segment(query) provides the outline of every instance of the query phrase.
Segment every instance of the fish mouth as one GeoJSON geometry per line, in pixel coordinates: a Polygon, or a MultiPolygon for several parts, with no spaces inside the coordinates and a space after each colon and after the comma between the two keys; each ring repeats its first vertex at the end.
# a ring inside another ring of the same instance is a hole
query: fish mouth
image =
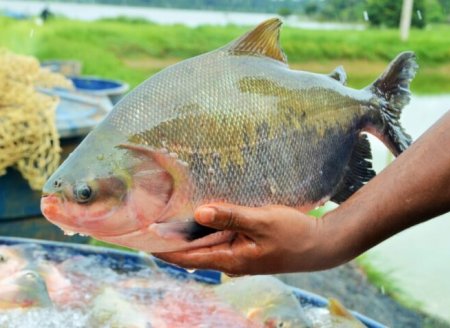
{"type": "Polygon", "coordinates": [[[72,218],[59,209],[63,206],[63,201],[62,196],[56,193],[43,193],[41,200],[41,211],[44,216],[48,221],[57,226],[63,230],[65,234],[69,235],[80,234],[88,234],[88,232],[83,230],[83,228],[76,224],[72,218]]]}

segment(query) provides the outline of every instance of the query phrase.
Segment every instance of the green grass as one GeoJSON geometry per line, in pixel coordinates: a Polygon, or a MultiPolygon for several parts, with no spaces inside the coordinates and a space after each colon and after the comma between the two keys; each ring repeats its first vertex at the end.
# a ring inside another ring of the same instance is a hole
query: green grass
{"type": "Polygon", "coordinates": [[[414,299],[407,295],[405,291],[400,288],[394,278],[389,274],[373,265],[368,256],[363,254],[356,259],[357,264],[359,265],[366,275],[369,282],[371,282],[381,293],[389,296],[401,304],[411,309],[418,310],[421,308],[420,302],[414,299]]]}
{"type": "Polygon", "coordinates": [[[105,242],[92,238],[90,238],[88,244],[93,246],[97,246],[115,249],[125,251],[133,252],[137,252],[136,250],[118,245],[105,242]]]}
{"type": "MultiPolygon", "coordinates": [[[[51,59],[76,59],[83,62],[84,68],[83,73],[124,80],[134,86],[171,63],[215,49],[229,42],[249,29],[248,27],[230,26],[205,26],[191,28],[180,25],[162,26],[139,20],[120,19],[85,22],[55,18],[43,26],[37,26],[33,21],[17,21],[0,17],[0,47],[6,47],[16,52],[33,55],[42,60],[51,59]],[[170,62],[150,62],[155,59],[170,62]]],[[[298,68],[307,70],[310,63],[324,63],[324,71],[333,69],[331,65],[344,61],[351,86],[360,87],[369,84],[400,51],[411,50],[417,52],[419,63],[421,68],[412,86],[414,93],[450,93],[450,47],[448,41],[450,26],[440,25],[427,30],[413,30],[409,41],[405,43],[399,41],[397,30],[333,31],[317,31],[283,28],[281,42],[290,62],[298,68]]]]}

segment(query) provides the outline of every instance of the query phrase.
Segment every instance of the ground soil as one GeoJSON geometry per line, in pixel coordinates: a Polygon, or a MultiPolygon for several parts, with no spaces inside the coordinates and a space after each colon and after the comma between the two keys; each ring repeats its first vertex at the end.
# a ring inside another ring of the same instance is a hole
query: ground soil
{"type": "Polygon", "coordinates": [[[298,273],[277,275],[281,280],[288,284],[320,295],[326,297],[333,297],[339,299],[347,308],[352,309],[390,327],[404,327],[413,328],[418,327],[441,328],[449,328],[450,324],[442,321],[438,319],[403,306],[370,283],[363,271],[354,263],[350,263],[331,270],[311,273],[298,273]]]}

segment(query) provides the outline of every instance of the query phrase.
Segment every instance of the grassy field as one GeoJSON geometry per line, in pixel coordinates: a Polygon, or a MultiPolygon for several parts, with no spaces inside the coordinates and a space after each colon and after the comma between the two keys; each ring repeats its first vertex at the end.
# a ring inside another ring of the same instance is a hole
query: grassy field
{"type": "MultiPolygon", "coordinates": [[[[161,26],[138,20],[121,19],[90,22],[55,19],[42,26],[37,25],[31,21],[16,21],[0,17],[0,47],[6,47],[16,52],[34,55],[42,60],[51,59],[76,59],[82,61],[84,68],[83,73],[125,80],[133,87],[148,77],[168,65],[189,57],[215,49],[227,43],[246,31],[248,27],[229,26],[225,27],[209,26],[190,28],[181,25],[161,26]]],[[[435,26],[427,30],[413,30],[409,41],[405,43],[399,41],[397,30],[333,31],[317,31],[283,28],[281,41],[292,67],[299,69],[327,73],[338,65],[343,64],[349,77],[349,85],[355,87],[363,87],[375,79],[385,68],[390,60],[403,50],[412,50],[417,52],[420,70],[412,85],[413,93],[450,93],[450,44],[448,38],[450,26],[435,26]]]]}

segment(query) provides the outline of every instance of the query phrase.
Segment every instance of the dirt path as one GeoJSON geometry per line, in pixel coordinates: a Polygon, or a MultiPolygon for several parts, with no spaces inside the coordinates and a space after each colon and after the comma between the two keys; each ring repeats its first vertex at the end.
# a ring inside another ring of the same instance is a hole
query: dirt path
{"type": "Polygon", "coordinates": [[[350,263],[331,270],[312,273],[298,273],[277,275],[281,280],[288,284],[320,295],[324,297],[334,297],[340,300],[347,308],[352,309],[390,327],[400,327],[417,328],[422,327],[445,328],[449,328],[450,324],[446,323],[427,315],[416,312],[401,305],[390,297],[384,294],[370,283],[361,269],[355,263],[350,263]]]}

